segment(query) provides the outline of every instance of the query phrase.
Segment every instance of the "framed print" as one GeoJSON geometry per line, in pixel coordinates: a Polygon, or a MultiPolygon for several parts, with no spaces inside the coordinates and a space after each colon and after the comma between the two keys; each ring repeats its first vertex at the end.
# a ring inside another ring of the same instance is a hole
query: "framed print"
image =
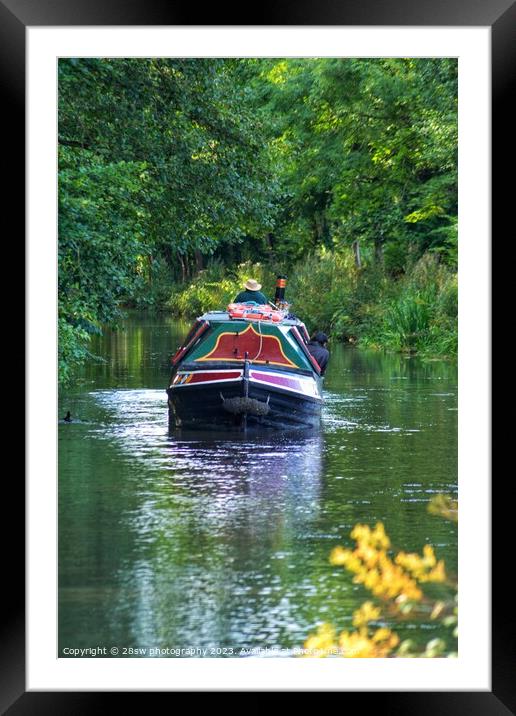
{"type": "MultiPolygon", "coordinates": [[[[158,3],[57,3],[49,7],[21,0],[0,0],[0,49],[6,145],[11,151],[6,205],[26,217],[28,317],[26,543],[18,527],[9,560],[1,707],[14,715],[44,709],[65,713],[97,710],[107,691],[344,691],[391,704],[398,713],[509,713],[515,704],[502,584],[491,596],[490,572],[503,564],[503,521],[490,533],[490,109],[492,96],[493,158],[502,157],[501,138],[509,135],[504,105],[514,67],[514,7],[505,1],[486,8],[452,2],[445,6],[357,3],[350,7],[271,7],[240,24],[208,9],[202,16],[158,3]],[[245,432],[227,442],[209,431],[217,422],[245,432]],[[309,422],[310,433],[289,432],[295,420],[309,422]],[[458,268],[458,382],[452,356],[457,351],[457,264],[458,268]],[[249,437],[255,422],[270,432],[249,437]],[[458,163],[453,149],[458,120],[458,163]],[[300,657],[362,656],[357,659],[300,657]]],[[[22,486],[11,481],[9,501],[22,525],[22,486]]],[[[509,188],[494,175],[493,216],[509,188]]]]}

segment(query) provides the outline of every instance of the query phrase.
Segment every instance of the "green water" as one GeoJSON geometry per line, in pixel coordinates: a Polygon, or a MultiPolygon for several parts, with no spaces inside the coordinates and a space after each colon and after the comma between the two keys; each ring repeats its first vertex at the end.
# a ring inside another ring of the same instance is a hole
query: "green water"
{"type": "MultiPolygon", "coordinates": [[[[431,543],[451,574],[456,574],[457,526],[427,513],[427,503],[434,493],[457,491],[457,375],[453,364],[365,352],[334,344],[324,388],[325,402],[320,432],[291,436],[169,435],[165,388],[168,376],[168,361],[189,326],[163,317],[132,314],[120,328],[97,339],[92,349],[106,361],[88,365],[76,386],[59,397],[61,418],[69,409],[75,422],[59,424],[59,656],[66,656],[65,649],[119,648],[118,656],[136,656],[125,649],[146,649],[136,655],[150,656],[149,649],[208,649],[206,656],[240,655],[240,649],[299,647],[319,622],[328,621],[349,629],[353,610],[371,595],[346,572],[329,564],[328,553],[338,544],[353,546],[348,534],[355,523],[383,522],[395,548],[420,551],[424,543],[431,543]]],[[[432,621],[411,623],[409,618],[397,632],[423,643],[443,633],[432,621]]]]}

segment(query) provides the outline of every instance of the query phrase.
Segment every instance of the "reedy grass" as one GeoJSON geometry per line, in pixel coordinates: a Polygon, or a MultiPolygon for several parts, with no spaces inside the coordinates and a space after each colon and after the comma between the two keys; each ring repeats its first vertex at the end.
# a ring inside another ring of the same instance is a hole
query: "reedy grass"
{"type": "Polygon", "coordinates": [[[274,296],[275,275],[279,272],[286,273],[289,277],[286,295],[292,306],[291,310],[305,322],[309,331],[324,330],[334,339],[386,350],[424,355],[453,356],[457,355],[457,321],[458,303],[457,276],[451,269],[439,264],[434,255],[426,254],[402,277],[392,278],[382,269],[371,263],[357,269],[350,254],[322,250],[308,256],[288,270],[283,266],[246,262],[231,269],[224,266],[222,262],[213,262],[193,280],[185,286],[175,286],[166,304],[167,309],[180,316],[191,318],[209,310],[220,310],[233,300],[242,287],[246,279],[252,277],[262,283],[264,291],[271,301],[274,296]]]}

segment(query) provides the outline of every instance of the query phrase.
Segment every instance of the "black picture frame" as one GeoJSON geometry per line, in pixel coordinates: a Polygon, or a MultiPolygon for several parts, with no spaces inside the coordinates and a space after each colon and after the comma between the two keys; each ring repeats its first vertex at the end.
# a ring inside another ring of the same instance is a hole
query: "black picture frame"
{"type": "MultiPolygon", "coordinates": [[[[201,13],[204,25],[244,25],[479,26],[490,27],[492,35],[492,135],[493,177],[492,189],[493,235],[501,235],[501,222],[505,207],[513,205],[513,181],[506,181],[502,167],[515,164],[510,161],[512,118],[509,99],[516,63],[516,5],[509,0],[386,0],[381,3],[376,0],[320,0],[316,3],[300,0],[282,3],[265,1],[249,9],[249,15],[236,17],[234,8],[213,4],[202,8],[160,0],[0,0],[0,88],[4,143],[4,167],[8,167],[9,179],[4,188],[4,201],[10,215],[16,217],[16,238],[10,235],[10,243],[24,247],[22,235],[25,215],[25,40],[27,26],[174,25],[197,25],[201,13]]],[[[0,708],[12,716],[38,713],[67,714],[98,713],[114,705],[121,693],[91,692],[25,692],[24,531],[24,483],[18,474],[15,479],[4,482],[4,503],[14,519],[15,535],[4,540],[4,576],[2,622],[0,636],[1,653],[0,708]]],[[[493,519],[492,691],[410,692],[346,692],[347,709],[359,697],[363,708],[377,708],[385,713],[408,714],[501,714],[516,713],[516,694],[514,672],[515,641],[508,622],[507,596],[504,597],[502,566],[510,521],[493,519]]],[[[493,493],[493,507],[498,510],[502,501],[501,488],[493,493]]],[[[131,699],[133,708],[143,702],[139,694],[125,692],[131,699]]],[[[152,692],[144,692],[147,706],[152,692]]]]}

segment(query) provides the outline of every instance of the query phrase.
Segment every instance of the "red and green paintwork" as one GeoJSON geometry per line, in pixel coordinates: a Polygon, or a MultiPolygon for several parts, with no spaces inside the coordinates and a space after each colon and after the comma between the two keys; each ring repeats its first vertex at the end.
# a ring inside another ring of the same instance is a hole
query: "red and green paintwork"
{"type": "Polygon", "coordinates": [[[313,366],[308,357],[304,354],[295,338],[291,335],[290,326],[274,324],[256,324],[245,321],[237,321],[233,320],[210,324],[214,330],[192,350],[188,357],[190,361],[200,363],[208,361],[241,362],[247,357],[255,364],[265,364],[293,369],[313,370],[313,366]]]}

